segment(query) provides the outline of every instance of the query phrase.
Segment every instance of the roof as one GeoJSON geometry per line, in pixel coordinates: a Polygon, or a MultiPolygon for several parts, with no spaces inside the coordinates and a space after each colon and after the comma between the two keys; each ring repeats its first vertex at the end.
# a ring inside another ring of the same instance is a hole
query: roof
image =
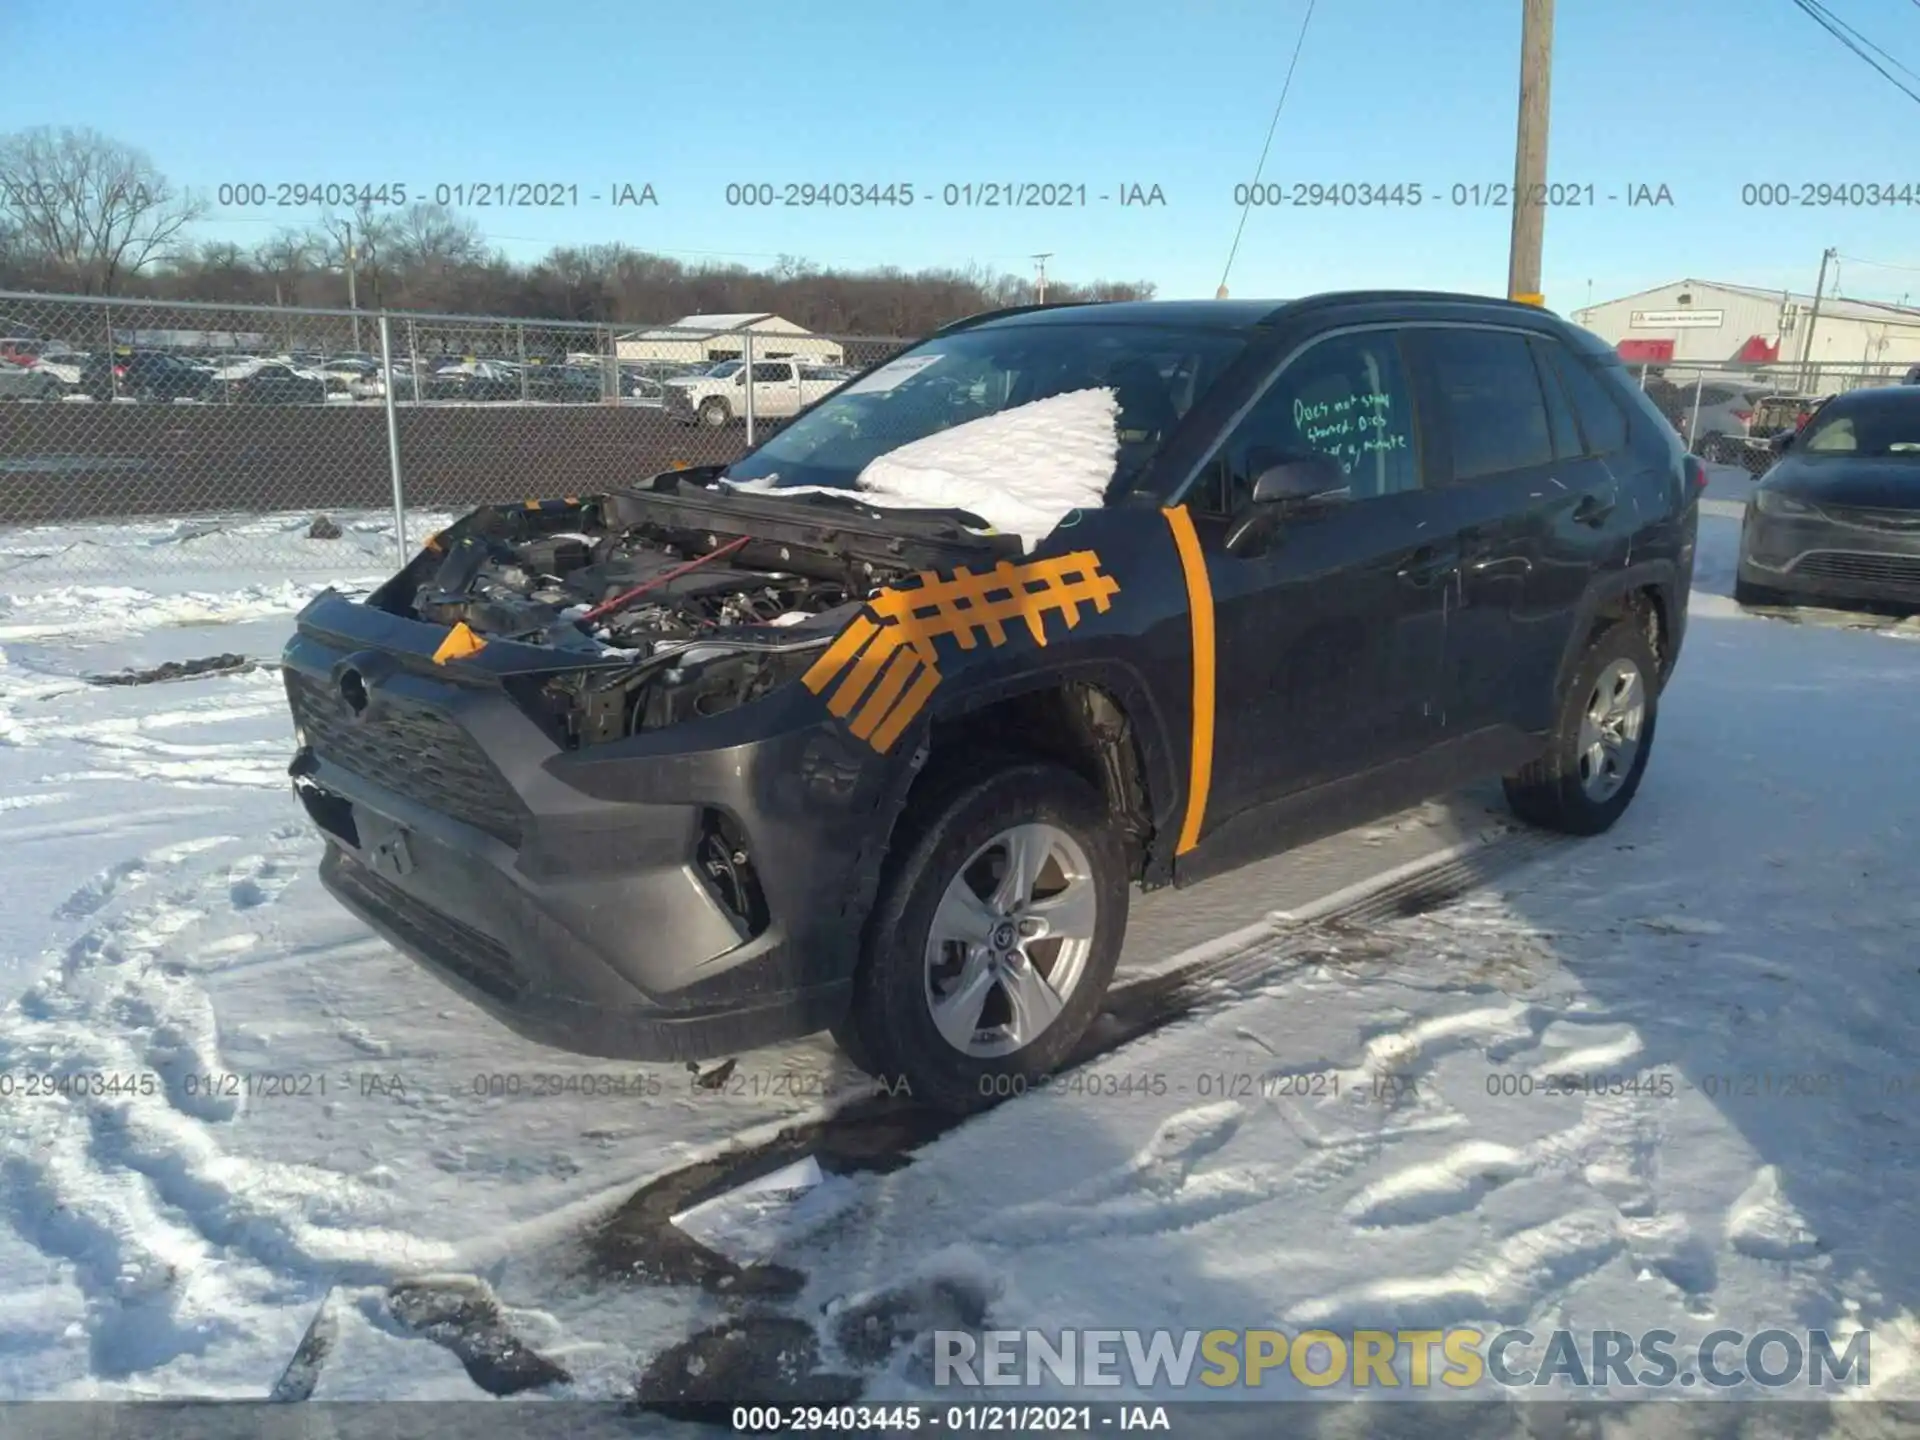
{"type": "Polygon", "coordinates": [[[1501,297],[1438,291],[1398,290],[1326,291],[1290,299],[1126,301],[1022,307],[976,317],[958,324],[965,327],[1023,324],[1083,323],[1092,318],[1103,324],[1151,324],[1226,331],[1247,330],[1267,325],[1298,309],[1341,303],[1441,303],[1517,309],[1536,317],[1553,313],[1501,297]]]}
{"type": "MultiPolygon", "coordinates": [[[[1597,309],[1603,304],[1618,304],[1660,291],[1691,287],[1709,289],[1777,303],[1791,303],[1807,309],[1815,303],[1813,295],[1783,290],[1771,290],[1747,285],[1689,277],[1611,300],[1581,307],[1581,314],[1597,309]]],[[[1920,324],[1920,307],[1827,295],[1820,300],[1822,318],[1840,317],[1896,324],[1920,324]]]]}
{"type": "Polygon", "coordinates": [[[769,324],[780,329],[782,333],[807,334],[805,329],[771,312],[751,313],[701,314],[685,316],[665,326],[630,332],[617,337],[623,340],[650,339],[688,339],[684,332],[707,334],[737,332],[769,324]]]}

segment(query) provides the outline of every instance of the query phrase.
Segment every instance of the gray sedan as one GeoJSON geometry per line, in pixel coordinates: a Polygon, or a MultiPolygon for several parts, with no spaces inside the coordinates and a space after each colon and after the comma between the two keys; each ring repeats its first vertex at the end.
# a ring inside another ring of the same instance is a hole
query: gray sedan
{"type": "Polygon", "coordinates": [[[1782,458],[1754,487],[1743,519],[1735,597],[1741,604],[1760,605],[1808,602],[1871,602],[1920,607],[1920,390],[1898,385],[1844,393],[1829,400],[1803,429],[1774,439],[1782,458]]]}

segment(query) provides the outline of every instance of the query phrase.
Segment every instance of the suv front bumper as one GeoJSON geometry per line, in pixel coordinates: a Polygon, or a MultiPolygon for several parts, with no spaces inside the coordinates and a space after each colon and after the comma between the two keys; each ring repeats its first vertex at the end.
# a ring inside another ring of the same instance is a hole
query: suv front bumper
{"type": "Polygon", "coordinates": [[[701,1060],[820,1031],[845,1013],[878,863],[905,776],[801,700],[776,694],[743,710],[678,727],[714,742],[704,749],[669,731],[604,750],[562,753],[502,691],[477,691],[411,673],[384,677],[380,705],[407,716],[401,765],[381,766],[363,739],[349,742],[317,711],[313,689],[331,684],[352,657],[303,635],[288,648],[287,683],[308,740],[290,767],[297,795],[328,843],[320,878],[340,904],[467,999],[525,1038],[574,1053],[644,1061],[701,1060]],[[471,797],[491,782],[503,788],[499,802],[481,806],[471,797]],[[708,867],[724,854],[719,881],[708,867]]]}

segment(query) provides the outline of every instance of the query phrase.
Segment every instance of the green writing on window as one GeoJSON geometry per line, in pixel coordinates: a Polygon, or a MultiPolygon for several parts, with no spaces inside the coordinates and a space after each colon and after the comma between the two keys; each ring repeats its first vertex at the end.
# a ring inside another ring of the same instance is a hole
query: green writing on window
{"type": "Polygon", "coordinates": [[[1309,445],[1337,460],[1348,475],[1363,457],[1408,449],[1408,435],[1393,427],[1393,397],[1383,392],[1361,392],[1340,399],[1314,402],[1295,399],[1293,417],[1298,432],[1309,445]]]}

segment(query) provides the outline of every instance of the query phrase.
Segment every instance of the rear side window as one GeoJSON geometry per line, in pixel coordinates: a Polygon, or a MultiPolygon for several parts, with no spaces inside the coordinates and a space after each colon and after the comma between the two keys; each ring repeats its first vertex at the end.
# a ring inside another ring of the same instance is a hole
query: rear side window
{"type": "Polygon", "coordinates": [[[1551,341],[1542,343],[1542,350],[1551,355],[1556,370],[1562,378],[1580,421],[1588,452],[1597,455],[1613,454],[1625,449],[1628,442],[1628,422],[1623,408],[1606,386],[1585,363],[1568,353],[1563,346],[1551,341]]]}
{"type": "Polygon", "coordinates": [[[1451,437],[1454,481],[1468,481],[1553,462],[1554,448],[1543,392],[1525,336],[1510,332],[1467,329],[1439,329],[1427,335],[1442,407],[1451,437]]]}
{"type": "Polygon", "coordinates": [[[1557,458],[1570,460],[1585,453],[1572,406],[1541,340],[1529,341],[1544,396],[1554,451],[1557,458]]]}

